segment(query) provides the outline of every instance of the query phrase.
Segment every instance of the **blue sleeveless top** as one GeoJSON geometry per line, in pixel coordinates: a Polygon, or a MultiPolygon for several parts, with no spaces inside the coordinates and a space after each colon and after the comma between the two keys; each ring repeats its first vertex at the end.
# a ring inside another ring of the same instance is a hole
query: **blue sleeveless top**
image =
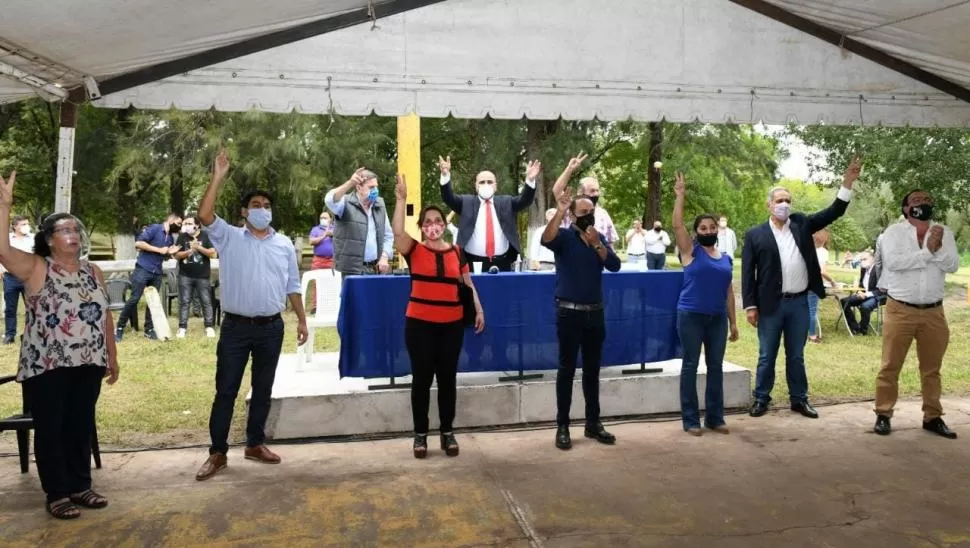
{"type": "Polygon", "coordinates": [[[684,270],[684,281],[677,306],[678,310],[704,314],[717,315],[726,313],[726,302],[728,288],[732,280],[732,257],[722,253],[719,259],[711,258],[703,247],[695,243],[693,249],[693,261],[684,270]]]}

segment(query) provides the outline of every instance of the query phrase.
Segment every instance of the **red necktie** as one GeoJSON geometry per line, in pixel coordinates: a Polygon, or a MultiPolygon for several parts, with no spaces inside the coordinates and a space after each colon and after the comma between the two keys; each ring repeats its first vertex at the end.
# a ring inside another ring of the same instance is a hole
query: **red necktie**
{"type": "Polygon", "coordinates": [[[486,257],[491,258],[495,255],[494,223],[493,222],[492,206],[490,200],[486,200],[485,203],[486,225],[486,242],[485,253],[486,257]]]}

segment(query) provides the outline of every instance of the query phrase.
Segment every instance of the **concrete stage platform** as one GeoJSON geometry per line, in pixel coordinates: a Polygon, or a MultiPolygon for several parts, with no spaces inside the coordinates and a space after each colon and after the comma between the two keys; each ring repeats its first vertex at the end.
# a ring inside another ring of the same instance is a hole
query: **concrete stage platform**
{"type": "MultiPolygon", "coordinates": [[[[299,371],[297,354],[285,354],[281,357],[273,392],[271,412],[265,429],[271,440],[384,433],[409,432],[412,428],[409,388],[370,390],[370,385],[387,385],[388,379],[339,378],[336,353],[319,353],[299,371]]],[[[456,428],[495,426],[554,421],[556,412],[555,371],[541,371],[543,379],[520,382],[498,382],[503,373],[459,373],[456,428]]],[[[679,412],[679,381],[680,359],[648,364],[663,369],[659,373],[625,375],[621,372],[640,365],[608,367],[601,371],[601,407],[604,418],[679,412]]],[[[724,363],[725,408],[729,409],[745,407],[749,402],[751,372],[737,365],[724,363]]],[[[581,424],[584,408],[580,377],[578,370],[573,393],[572,418],[581,424]]],[[[436,388],[432,388],[430,417],[432,430],[437,428],[436,388]]],[[[702,365],[698,377],[699,400],[703,408],[706,373],[702,365]]],[[[410,383],[409,376],[395,382],[410,383]]]]}

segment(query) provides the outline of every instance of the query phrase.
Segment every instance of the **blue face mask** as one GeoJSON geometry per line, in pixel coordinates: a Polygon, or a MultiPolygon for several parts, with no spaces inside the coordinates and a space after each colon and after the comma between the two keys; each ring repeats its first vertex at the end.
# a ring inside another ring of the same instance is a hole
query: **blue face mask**
{"type": "Polygon", "coordinates": [[[378,189],[374,186],[369,192],[367,197],[370,203],[375,203],[379,197],[379,193],[378,189]]]}
{"type": "Polygon", "coordinates": [[[254,228],[258,230],[265,230],[271,224],[272,218],[272,211],[264,208],[250,208],[248,211],[248,215],[247,219],[249,224],[254,228]]]}

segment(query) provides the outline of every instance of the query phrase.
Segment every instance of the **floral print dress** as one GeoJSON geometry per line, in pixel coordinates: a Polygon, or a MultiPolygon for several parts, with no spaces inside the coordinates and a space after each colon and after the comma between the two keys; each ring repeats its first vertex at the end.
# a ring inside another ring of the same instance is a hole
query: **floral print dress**
{"type": "Polygon", "coordinates": [[[109,301],[106,289],[98,280],[93,265],[86,261],[81,261],[79,271],[75,273],[70,272],[47,257],[47,275],[43,286],[39,293],[26,296],[26,318],[17,379],[21,382],[56,368],[86,366],[107,367],[108,358],[106,337],[108,306],[109,301]]]}

